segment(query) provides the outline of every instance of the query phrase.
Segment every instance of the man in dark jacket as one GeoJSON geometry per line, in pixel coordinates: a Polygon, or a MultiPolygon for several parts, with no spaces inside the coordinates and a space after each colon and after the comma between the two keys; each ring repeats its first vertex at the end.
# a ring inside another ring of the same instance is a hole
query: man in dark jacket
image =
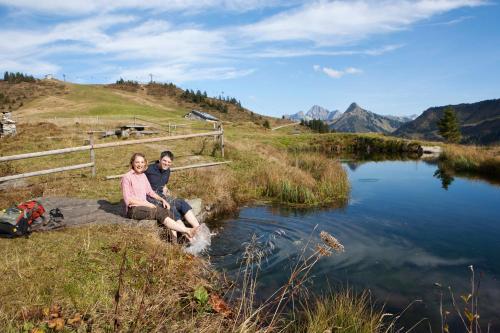
{"type": "MultiPolygon", "coordinates": [[[[145,172],[145,174],[149,181],[153,190],[159,195],[167,200],[174,215],[174,220],[179,220],[183,218],[194,228],[198,227],[199,223],[192,210],[192,208],[185,200],[172,197],[166,185],[169,180],[171,170],[170,170],[174,157],[173,153],[170,151],[165,151],[161,153],[160,158],[156,163],[150,165],[145,172]]],[[[156,199],[148,197],[149,202],[156,204],[156,199]]]]}

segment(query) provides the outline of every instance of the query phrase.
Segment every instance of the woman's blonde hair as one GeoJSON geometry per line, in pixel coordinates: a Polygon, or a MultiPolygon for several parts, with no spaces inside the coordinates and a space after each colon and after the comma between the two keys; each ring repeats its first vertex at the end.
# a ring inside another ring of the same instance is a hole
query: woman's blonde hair
{"type": "Polygon", "coordinates": [[[133,164],[134,162],[137,157],[142,157],[145,161],[145,165],[149,164],[148,163],[148,162],[144,154],[142,153],[134,153],[131,158],[130,161],[130,167],[133,168],[133,164]]]}

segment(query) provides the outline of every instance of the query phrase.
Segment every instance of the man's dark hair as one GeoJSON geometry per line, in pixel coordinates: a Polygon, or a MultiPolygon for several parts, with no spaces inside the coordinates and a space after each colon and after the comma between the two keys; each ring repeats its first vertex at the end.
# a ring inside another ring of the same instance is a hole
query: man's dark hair
{"type": "Polygon", "coordinates": [[[168,151],[163,151],[160,156],[160,160],[164,157],[166,156],[170,158],[170,160],[174,161],[174,154],[170,151],[166,150],[168,151]]]}

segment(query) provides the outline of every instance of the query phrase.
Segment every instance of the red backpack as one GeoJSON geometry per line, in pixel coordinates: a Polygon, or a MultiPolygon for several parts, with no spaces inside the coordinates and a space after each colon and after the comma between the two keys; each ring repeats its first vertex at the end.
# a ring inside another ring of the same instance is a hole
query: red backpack
{"type": "Polygon", "coordinates": [[[0,213],[0,237],[12,238],[22,236],[28,236],[31,232],[31,226],[34,221],[39,218],[45,219],[44,218],[45,209],[38,201],[32,200],[20,204],[16,207],[11,207],[0,213]]]}

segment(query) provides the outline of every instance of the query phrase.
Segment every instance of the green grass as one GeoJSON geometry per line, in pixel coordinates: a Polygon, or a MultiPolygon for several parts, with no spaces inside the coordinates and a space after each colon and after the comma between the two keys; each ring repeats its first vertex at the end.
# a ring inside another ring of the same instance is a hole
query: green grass
{"type": "Polygon", "coordinates": [[[90,117],[94,116],[105,117],[123,117],[144,116],[150,118],[180,119],[187,112],[184,108],[175,107],[168,110],[162,107],[160,100],[157,107],[136,102],[126,97],[117,94],[111,89],[100,86],[78,85],[72,85],[69,94],[64,97],[69,101],[80,103],[89,103],[84,108],[76,113],[71,114],[66,111],[52,112],[47,112],[42,115],[47,118],[71,116],[82,117],[90,117]]]}
{"type": "Polygon", "coordinates": [[[116,306],[115,295],[119,285],[120,273],[123,269],[118,318],[124,331],[135,325],[141,331],[159,330],[194,331],[204,328],[211,332],[224,323],[224,318],[216,313],[200,312],[192,296],[195,286],[204,286],[213,293],[217,290],[216,282],[205,278],[212,274],[203,268],[205,264],[201,260],[184,255],[179,247],[167,244],[158,237],[155,231],[146,227],[110,226],[91,226],[34,234],[28,239],[21,238],[12,240],[0,239],[0,250],[3,254],[0,260],[0,272],[2,279],[0,294],[3,300],[0,304],[0,326],[3,332],[17,332],[32,328],[46,328],[49,319],[43,309],[58,305],[62,310],[60,315],[66,322],[66,331],[85,331],[92,325],[92,331],[107,331],[112,329],[116,306]],[[78,326],[70,326],[67,320],[79,313],[84,319],[78,326]]]}

